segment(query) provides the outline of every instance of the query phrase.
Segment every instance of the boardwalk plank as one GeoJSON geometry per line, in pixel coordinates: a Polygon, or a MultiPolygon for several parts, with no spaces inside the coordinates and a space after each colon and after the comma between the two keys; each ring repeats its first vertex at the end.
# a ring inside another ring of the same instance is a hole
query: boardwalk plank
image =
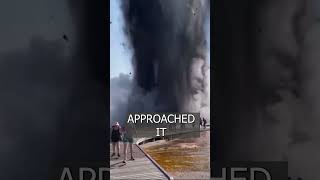
{"type": "MultiPolygon", "coordinates": [[[[160,180],[167,179],[167,178],[163,172],[159,170],[137,146],[138,145],[134,145],[133,150],[133,155],[135,159],[134,161],[127,160],[126,164],[122,163],[123,159],[123,144],[121,143],[120,149],[120,153],[121,157],[119,158],[113,158],[112,156],[110,163],[111,168],[110,177],[112,179],[140,179],[138,180],[147,179],[162,179],[160,180]]],[[[128,148],[128,158],[130,158],[130,152],[128,148]]],[[[110,153],[112,153],[112,147],[110,144],[110,153]]]]}

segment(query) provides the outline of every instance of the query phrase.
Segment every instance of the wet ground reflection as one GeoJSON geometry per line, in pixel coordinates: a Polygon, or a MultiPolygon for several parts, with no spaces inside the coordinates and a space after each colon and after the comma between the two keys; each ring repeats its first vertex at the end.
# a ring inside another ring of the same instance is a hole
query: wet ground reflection
{"type": "Polygon", "coordinates": [[[208,179],[210,176],[210,131],[204,131],[200,133],[200,137],[194,138],[186,137],[182,136],[174,140],[168,141],[163,140],[145,144],[143,147],[150,156],[155,159],[160,166],[161,166],[176,179],[178,178],[187,179],[208,179]]]}

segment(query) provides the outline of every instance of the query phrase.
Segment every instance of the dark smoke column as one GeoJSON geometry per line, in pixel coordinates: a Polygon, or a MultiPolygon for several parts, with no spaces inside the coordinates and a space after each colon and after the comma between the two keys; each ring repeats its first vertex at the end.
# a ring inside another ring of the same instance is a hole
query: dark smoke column
{"type": "Polygon", "coordinates": [[[203,96],[206,86],[205,80],[207,68],[205,51],[207,46],[205,38],[204,24],[206,19],[209,15],[209,1],[193,0],[174,1],[170,0],[122,0],[122,6],[125,22],[125,32],[131,44],[133,55],[133,60],[135,80],[138,87],[142,89],[143,93],[156,92],[154,103],[163,108],[157,109],[164,111],[180,111],[191,110],[186,107],[189,102],[203,104],[201,98],[194,98],[194,95],[199,94],[203,96]],[[193,75],[198,73],[198,76],[193,75]]]}

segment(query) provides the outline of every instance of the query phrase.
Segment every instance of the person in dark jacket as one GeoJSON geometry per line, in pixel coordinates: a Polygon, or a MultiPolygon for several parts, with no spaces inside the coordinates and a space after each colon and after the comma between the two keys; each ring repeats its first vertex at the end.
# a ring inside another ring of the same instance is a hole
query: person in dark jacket
{"type": "Polygon", "coordinates": [[[207,121],[204,117],[203,119],[203,124],[205,130],[206,127],[207,121]]]}
{"type": "Polygon", "coordinates": [[[117,154],[119,158],[120,156],[120,145],[119,141],[121,140],[121,134],[120,130],[121,128],[118,122],[116,122],[112,127],[111,139],[112,143],[113,152],[111,156],[112,156],[112,157],[116,155],[116,148],[117,150],[117,154]]]}

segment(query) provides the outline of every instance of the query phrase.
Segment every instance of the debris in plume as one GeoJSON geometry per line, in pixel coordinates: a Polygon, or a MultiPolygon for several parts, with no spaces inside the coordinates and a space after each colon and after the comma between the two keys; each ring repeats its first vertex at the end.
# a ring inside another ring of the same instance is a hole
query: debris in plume
{"type": "MultiPolygon", "coordinates": [[[[205,23],[209,16],[210,10],[209,1],[190,0],[186,1],[158,0],[123,0],[121,6],[125,23],[124,32],[129,41],[133,56],[134,80],[138,90],[153,97],[148,99],[155,105],[153,111],[162,111],[179,112],[183,111],[198,112],[204,105],[206,109],[210,109],[209,96],[209,78],[208,71],[211,69],[206,61],[207,49],[205,30],[205,23]],[[192,14],[190,18],[190,10],[192,14]]],[[[140,104],[131,100],[129,107],[137,108],[140,104]]],[[[210,119],[209,113],[201,113],[206,115],[205,119],[210,119]]],[[[133,98],[138,93],[133,90],[132,94],[133,98]]],[[[146,107],[141,105],[140,112],[146,107]]],[[[141,100],[143,97],[135,99],[141,100]]]]}
{"type": "Polygon", "coordinates": [[[63,34],[63,38],[67,43],[69,40],[69,39],[67,35],[65,34],[63,34]]]}

